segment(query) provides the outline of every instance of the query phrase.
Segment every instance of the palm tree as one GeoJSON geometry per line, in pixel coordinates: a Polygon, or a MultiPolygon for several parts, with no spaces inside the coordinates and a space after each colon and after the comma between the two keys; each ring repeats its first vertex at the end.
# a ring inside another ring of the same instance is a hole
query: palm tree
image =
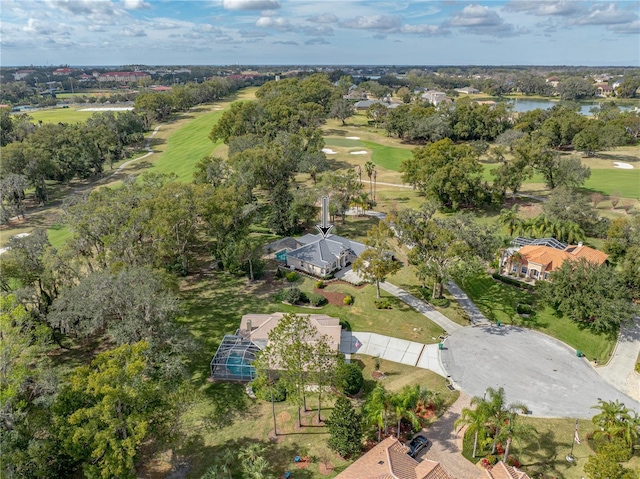
{"type": "Polygon", "coordinates": [[[514,232],[518,230],[518,227],[521,222],[517,215],[518,204],[514,204],[509,210],[505,208],[501,210],[499,216],[498,221],[501,226],[506,227],[508,235],[513,236],[514,232]]]}
{"type": "Polygon", "coordinates": [[[398,393],[391,396],[391,403],[394,408],[396,417],[398,422],[397,427],[397,437],[400,438],[401,425],[402,419],[406,419],[411,422],[412,426],[416,428],[420,426],[420,421],[416,413],[416,409],[420,396],[420,387],[416,384],[414,387],[406,386],[398,393]]]}
{"type": "Polygon", "coordinates": [[[484,441],[486,433],[486,424],[488,419],[486,415],[487,411],[487,407],[477,407],[485,400],[477,396],[471,399],[471,405],[476,407],[475,409],[465,408],[462,409],[460,418],[455,421],[454,427],[460,428],[466,425],[468,427],[467,431],[474,434],[474,443],[472,457],[476,458],[478,440],[479,438],[484,441]]]}
{"type": "Polygon", "coordinates": [[[373,198],[373,188],[372,179],[373,173],[375,169],[375,164],[371,161],[370,160],[366,162],[364,166],[368,177],[369,177],[370,183],[370,194],[373,198]]]}
{"type": "Polygon", "coordinates": [[[615,437],[623,439],[629,447],[632,447],[634,442],[638,439],[640,432],[640,418],[635,411],[630,410],[622,403],[617,400],[615,402],[599,400],[598,405],[592,407],[601,411],[592,418],[592,422],[599,428],[592,434],[596,438],[604,436],[610,439],[615,437]]]}
{"type": "Polygon", "coordinates": [[[382,385],[378,383],[368,398],[363,408],[366,422],[370,425],[376,425],[378,428],[378,442],[380,442],[382,429],[384,427],[386,434],[387,428],[387,416],[390,400],[390,395],[382,385]]]}
{"type": "Polygon", "coordinates": [[[526,409],[525,405],[521,403],[510,403],[508,406],[508,412],[505,413],[504,418],[504,425],[500,432],[500,440],[506,439],[506,444],[504,454],[504,462],[506,463],[508,458],[512,442],[517,441],[524,437],[528,437],[537,432],[533,426],[516,420],[519,416],[516,411],[526,409]]]}
{"type": "Polygon", "coordinates": [[[363,215],[365,214],[365,211],[367,206],[369,202],[369,194],[365,192],[363,192],[358,195],[357,201],[358,199],[360,206],[361,206],[363,215]]]}

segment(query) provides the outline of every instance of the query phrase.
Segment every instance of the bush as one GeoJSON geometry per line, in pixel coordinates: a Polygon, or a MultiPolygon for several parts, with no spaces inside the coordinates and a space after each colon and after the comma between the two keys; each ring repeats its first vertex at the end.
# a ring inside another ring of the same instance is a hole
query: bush
{"type": "Polygon", "coordinates": [[[636,372],[640,373],[640,363],[637,363],[635,366],[635,368],[636,372]]]}
{"type": "Polygon", "coordinates": [[[375,307],[378,309],[392,309],[392,305],[390,301],[390,300],[385,298],[385,299],[374,300],[375,307]]]}
{"type": "Polygon", "coordinates": [[[443,297],[441,298],[429,299],[429,303],[435,306],[441,307],[445,308],[449,306],[450,302],[448,298],[443,297]]]}
{"type": "Polygon", "coordinates": [[[291,304],[295,304],[302,301],[303,297],[303,294],[298,287],[294,287],[290,288],[284,289],[283,300],[291,304]]]}
{"type": "Polygon", "coordinates": [[[493,278],[506,284],[518,287],[523,289],[534,290],[534,286],[531,284],[524,283],[508,277],[501,275],[497,273],[493,273],[492,276],[493,278]]]}
{"type": "Polygon", "coordinates": [[[286,388],[277,382],[274,384],[269,384],[269,379],[263,375],[258,375],[251,383],[252,390],[258,399],[270,402],[272,401],[272,392],[273,394],[273,402],[282,402],[286,400],[286,388]]]}
{"type": "Polygon", "coordinates": [[[520,314],[532,314],[533,311],[531,305],[528,304],[518,303],[516,309],[517,313],[520,314]]]}
{"type": "Polygon", "coordinates": [[[358,393],[364,385],[364,380],[362,372],[356,363],[348,363],[342,362],[337,368],[335,374],[336,388],[345,395],[353,395],[358,393]]]}
{"type": "Polygon", "coordinates": [[[292,271],[287,273],[286,274],[286,280],[289,282],[294,282],[298,280],[299,276],[296,272],[292,271]]]}
{"type": "MultiPolygon", "coordinates": [[[[346,331],[352,331],[352,328],[349,322],[345,320],[340,320],[340,327],[346,331]]],[[[640,370],[639,371],[640,373],[640,370]]]]}
{"type": "Polygon", "coordinates": [[[343,304],[346,305],[351,305],[354,303],[354,299],[351,295],[347,295],[343,300],[343,304]]]}
{"type": "Polygon", "coordinates": [[[318,281],[316,281],[315,286],[316,289],[320,289],[324,288],[324,281],[320,280],[318,281]]]}
{"type": "Polygon", "coordinates": [[[323,295],[315,293],[309,293],[306,295],[308,300],[311,305],[316,307],[325,304],[327,301],[325,297],[323,295]]]}
{"type": "Polygon", "coordinates": [[[275,278],[277,279],[281,279],[283,276],[283,271],[279,268],[276,269],[275,278]]]}

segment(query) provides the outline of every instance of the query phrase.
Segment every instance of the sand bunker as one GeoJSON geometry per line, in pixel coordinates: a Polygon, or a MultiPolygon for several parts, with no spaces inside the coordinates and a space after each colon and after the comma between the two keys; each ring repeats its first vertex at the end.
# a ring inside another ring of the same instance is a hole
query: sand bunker
{"type": "Polygon", "coordinates": [[[358,151],[354,151],[350,152],[350,154],[355,155],[363,155],[368,154],[368,152],[364,150],[360,150],[358,151]]]}
{"type": "Polygon", "coordinates": [[[359,140],[360,138],[361,137],[353,136],[349,136],[345,137],[345,139],[354,140],[359,140]]]}
{"type": "Polygon", "coordinates": [[[615,168],[628,169],[634,169],[634,166],[630,164],[621,162],[614,162],[614,166],[615,168]]]}
{"type": "Polygon", "coordinates": [[[326,154],[332,154],[330,155],[336,154],[338,153],[330,148],[322,148],[322,150],[321,151],[326,154]]]}
{"type": "Polygon", "coordinates": [[[133,107],[109,107],[97,108],[93,107],[95,108],[88,108],[80,109],[79,111],[101,112],[106,111],[131,111],[135,108],[133,107]]]}

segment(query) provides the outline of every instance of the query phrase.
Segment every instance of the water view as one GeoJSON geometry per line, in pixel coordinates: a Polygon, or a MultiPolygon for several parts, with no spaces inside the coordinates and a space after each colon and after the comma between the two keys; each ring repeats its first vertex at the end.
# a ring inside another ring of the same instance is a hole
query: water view
{"type": "MultiPolygon", "coordinates": [[[[537,109],[549,109],[558,104],[558,101],[544,100],[514,99],[516,100],[508,100],[513,106],[513,110],[516,112],[525,112],[537,109]]],[[[587,116],[591,114],[591,109],[598,106],[604,102],[594,101],[581,103],[580,114],[587,116]]],[[[633,107],[618,105],[619,109],[623,111],[630,111],[633,107]]]]}

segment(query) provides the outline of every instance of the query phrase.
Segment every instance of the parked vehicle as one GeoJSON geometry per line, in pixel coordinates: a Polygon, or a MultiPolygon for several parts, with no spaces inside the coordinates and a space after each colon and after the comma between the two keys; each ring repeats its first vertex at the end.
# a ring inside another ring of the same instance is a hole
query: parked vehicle
{"type": "Polygon", "coordinates": [[[428,446],[430,442],[427,438],[423,436],[417,435],[406,445],[409,447],[409,451],[407,453],[410,457],[415,458],[419,452],[428,446]]]}

